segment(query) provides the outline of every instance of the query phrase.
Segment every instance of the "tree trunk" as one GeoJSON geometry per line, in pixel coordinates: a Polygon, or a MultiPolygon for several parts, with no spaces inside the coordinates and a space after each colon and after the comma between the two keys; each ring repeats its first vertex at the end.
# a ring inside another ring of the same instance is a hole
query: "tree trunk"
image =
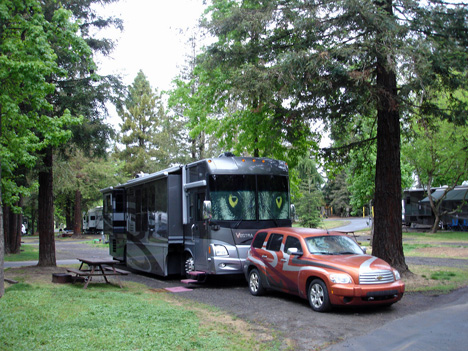
{"type": "Polygon", "coordinates": [[[4,205],[3,207],[2,205],[3,215],[3,221],[2,227],[4,235],[3,234],[4,242],[4,251],[6,254],[10,254],[9,247],[10,249],[10,241],[11,239],[9,234],[10,230],[10,209],[8,206],[4,205]]]}
{"type": "MultiPolygon", "coordinates": [[[[15,252],[20,254],[22,236],[23,218],[23,214],[22,212],[16,215],[16,225],[17,231],[15,247],[17,251],[15,252]]],[[[18,202],[18,206],[23,210],[24,200],[22,195],[20,195],[20,198],[18,202]]]]}
{"type": "MultiPolygon", "coordinates": [[[[391,60],[390,56],[377,54],[377,92],[380,98],[377,108],[377,154],[375,184],[375,212],[374,235],[372,247],[374,255],[386,261],[393,267],[402,272],[408,271],[408,267],[405,262],[402,243],[402,220],[400,150],[400,133],[399,110],[397,91],[396,75],[388,65],[391,60]]],[[[386,12],[392,13],[392,0],[386,0],[384,5],[386,12]]]]}
{"type": "MultiPolygon", "coordinates": [[[[0,185],[0,298],[4,295],[4,252],[5,254],[4,245],[4,240],[3,219],[3,205],[1,187],[0,185]]],[[[0,159],[0,183],[1,185],[1,157],[0,159]]],[[[1,112],[0,114],[0,137],[1,135],[1,112]]]]}
{"type": "MultiPolygon", "coordinates": [[[[21,240],[22,215],[14,213],[9,206],[3,205],[3,220],[4,242],[4,247],[5,253],[10,254],[17,254],[20,252],[21,240]]],[[[14,205],[22,207],[22,199],[14,205]]]]}
{"type": "MultiPolygon", "coordinates": [[[[3,206],[1,180],[2,180],[1,171],[2,167],[1,162],[1,157],[0,160],[0,299],[4,294],[4,256],[5,252],[4,245],[4,239],[3,218],[3,206]]],[[[2,135],[2,116],[1,103],[0,106],[0,138],[2,135]]]]}
{"type": "MultiPolygon", "coordinates": [[[[5,205],[3,208],[3,219],[4,241],[4,247],[5,253],[10,254],[19,254],[21,246],[22,224],[22,214],[17,214],[12,211],[10,207],[5,205]]],[[[22,196],[19,201],[14,205],[22,208],[23,202],[22,196]]]]}
{"type": "Polygon", "coordinates": [[[67,196],[66,204],[65,209],[66,229],[74,228],[73,227],[73,221],[71,200],[69,196],[67,196]]]}
{"type": "MultiPolygon", "coordinates": [[[[5,253],[4,246],[4,240],[3,219],[3,212],[2,199],[1,186],[0,189],[0,299],[4,294],[4,251],[5,253]]],[[[0,162],[0,185],[1,183],[1,160],[0,162]]],[[[1,124],[0,122],[0,126],[1,128],[1,124]]]]}
{"type": "Polygon", "coordinates": [[[39,197],[38,204],[39,216],[38,220],[39,242],[39,259],[38,266],[56,266],[54,231],[54,218],[53,195],[53,172],[52,167],[53,163],[52,150],[49,146],[44,157],[44,168],[39,173],[39,197]]]}
{"type": "Polygon", "coordinates": [[[82,220],[82,208],[81,204],[82,196],[80,190],[76,190],[75,192],[75,196],[74,217],[74,223],[73,228],[75,237],[76,236],[81,236],[82,232],[81,230],[82,224],[81,226],[82,220]]]}

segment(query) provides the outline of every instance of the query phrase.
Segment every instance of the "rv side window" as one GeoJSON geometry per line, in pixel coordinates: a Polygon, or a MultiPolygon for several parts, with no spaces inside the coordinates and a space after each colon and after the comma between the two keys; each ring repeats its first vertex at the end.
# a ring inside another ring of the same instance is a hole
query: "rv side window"
{"type": "Polygon", "coordinates": [[[253,247],[256,248],[262,248],[264,242],[267,235],[267,232],[261,232],[257,234],[252,244],[253,247]]]}
{"type": "Polygon", "coordinates": [[[124,203],[123,194],[115,194],[115,212],[121,213],[119,212],[124,212],[124,203]]]}

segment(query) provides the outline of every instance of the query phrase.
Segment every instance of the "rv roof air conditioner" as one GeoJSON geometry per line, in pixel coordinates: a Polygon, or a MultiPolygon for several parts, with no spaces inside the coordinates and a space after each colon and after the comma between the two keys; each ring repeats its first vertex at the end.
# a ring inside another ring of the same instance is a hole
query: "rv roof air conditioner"
{"type": "Polygon", "coordinates": [[[234,156],[236,155],[231,152],[225,152],[223,153],[222,153],[218,156],[219,158],[224,157],[236,157],[234,156]]]}

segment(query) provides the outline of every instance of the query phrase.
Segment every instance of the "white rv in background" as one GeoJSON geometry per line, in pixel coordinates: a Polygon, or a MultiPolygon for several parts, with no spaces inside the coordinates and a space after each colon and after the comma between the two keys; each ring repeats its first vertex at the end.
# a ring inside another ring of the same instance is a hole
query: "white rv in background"
{"type": "Polygon", "coordinates": [[[99,206],[89,210],[88,212],[84,214],[83,219],[83,232],[99,233],[103,231],[103,206],[99,206]]]}

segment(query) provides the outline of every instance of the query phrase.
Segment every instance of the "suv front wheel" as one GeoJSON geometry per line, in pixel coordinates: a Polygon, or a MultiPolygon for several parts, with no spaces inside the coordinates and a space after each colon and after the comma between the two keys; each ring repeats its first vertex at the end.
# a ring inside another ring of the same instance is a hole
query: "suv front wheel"
{"type": "Polygon", "coordinates": [[[308,293],[308,300],[311,307],[314,311],[319,312],[325,312],[331,309],[331,305],[329,299],[328,290],[325,283],[319,279],[314,279],[309,286],[308,293]]]}

